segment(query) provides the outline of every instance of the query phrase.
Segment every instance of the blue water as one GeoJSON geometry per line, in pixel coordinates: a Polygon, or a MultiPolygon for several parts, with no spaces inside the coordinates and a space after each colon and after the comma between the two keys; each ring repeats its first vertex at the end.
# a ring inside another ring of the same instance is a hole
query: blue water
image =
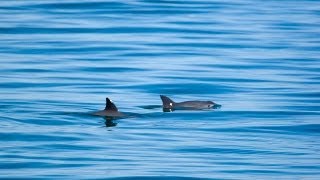
{"type": "Polygon", "coordinates": [[[243,0],[218,1],[214,0],[130,0],[126,1],[52,0],[0,1],[0,178],[31,178],[52,179],[61,178],[84,179],[122,178],[127,179],[144,177],[166,179],[174,178],[261,179],[320,179],[320,2],[316,0],[285,0],[281,1],[243,0]],[[211,100],[222,105],[220,109],[206,110],[162,112],[160,94],[166,95],[177,101],[194,100],[211,100]],[[110,121],[89,114],[93,111],[103,109],[106,97],[111,98],[121,111],[133,116],[110,121]]]}

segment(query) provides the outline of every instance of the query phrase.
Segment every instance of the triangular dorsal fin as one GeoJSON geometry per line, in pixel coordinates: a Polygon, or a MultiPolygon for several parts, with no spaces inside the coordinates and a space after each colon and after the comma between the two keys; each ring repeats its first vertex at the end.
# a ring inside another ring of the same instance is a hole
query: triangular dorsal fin
{"type": "Polygon", "coordinates": [[[106,103],[105,110],[114,111],[118,111],[118,110],[114,103],[108,98],[106,98],[106,103]]]}
{"type": "Polygon", "coordinates": [[[173,108],[173,107],[175,103],[174,101],[167,97],[163,95],[160,95],[161,101],[162,99],[163,107],[164,108],[170,109],[173,108]]]}

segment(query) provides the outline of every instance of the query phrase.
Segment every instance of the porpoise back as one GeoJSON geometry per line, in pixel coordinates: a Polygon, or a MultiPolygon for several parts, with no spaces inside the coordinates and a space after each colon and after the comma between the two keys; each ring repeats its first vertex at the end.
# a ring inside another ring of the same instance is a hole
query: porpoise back
{"type": "Polygon", "coordinates": [[[189,101],[179,102],[175,102],[166,96],[162,95],[160,95],[160,97],[162,101],[164,110],[169,109],[173,110],[176,109],[210,109],[217,105],[219,105],[211,101],[189,101]]]}
{"type": "Polygon", "coordinates": [[[111,117],[119,117],[124,116],[124,114],[118,111],[118,109],[114,103],[107,97],[106,100],[106,104],[104,110],[97,111],[91,114],[98,116],[111,117]]]}
{"type": "Polygon", "coordinates": [[[162,100],[164,110],[165,109],[172,109],[175,105],[176,103],[172,100],[166,96],[162,95],[160,95],[161,100],[162,100]]]}

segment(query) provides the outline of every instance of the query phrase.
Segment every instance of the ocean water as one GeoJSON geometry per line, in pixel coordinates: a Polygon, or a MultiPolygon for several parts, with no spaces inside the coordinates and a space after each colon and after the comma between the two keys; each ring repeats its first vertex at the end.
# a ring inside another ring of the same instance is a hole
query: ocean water
{"type": "Polygon", "coordinates": [[[244,0],[219,1],[215,0],[130,0],[126,1],[52,0],[0,1],[0,178],[56,179],[60,178],[75,179],[102,179],[106,178],[127,179],[184,179],[188,178],[231,179],[320,179],[320,2],[316,0],[284,0],[280,1],[244,0]],[[162,112],[160,94],[167,95],[176,101],[195,100],[211,100],[222,105],[220,109],[162,112]],[[120,110],[131,116],[110,121],[89,114],[104,108],[106,96],[111,98],[120,110]]]}

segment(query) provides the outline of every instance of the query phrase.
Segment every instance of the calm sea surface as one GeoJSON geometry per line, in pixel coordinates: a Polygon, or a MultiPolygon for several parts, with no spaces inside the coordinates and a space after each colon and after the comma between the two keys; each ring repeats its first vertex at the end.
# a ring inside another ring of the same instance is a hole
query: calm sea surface
{"type": "Polygon", "coordinates": [[[129,179],[143,177],[166,179],[174,178],[261,179],[320,179],[320,2],[316,0],[284,0],[280,1],[246,0],[219,1],[215,0],[128,0],[112,1],[64,0],[0,1],[0,178],[96,179],[111,178],[129,179]],[[222,105],[219,109],[196,111],[184,111],[162,112],[160,94],[166,95],[177,101],[192,100],[211,100],[222,105]],[[109,121],[89,114],[93,111],[103,109],[106,97],[111,98],[121,111],[127,113],[130,117],[109,121]]]}

